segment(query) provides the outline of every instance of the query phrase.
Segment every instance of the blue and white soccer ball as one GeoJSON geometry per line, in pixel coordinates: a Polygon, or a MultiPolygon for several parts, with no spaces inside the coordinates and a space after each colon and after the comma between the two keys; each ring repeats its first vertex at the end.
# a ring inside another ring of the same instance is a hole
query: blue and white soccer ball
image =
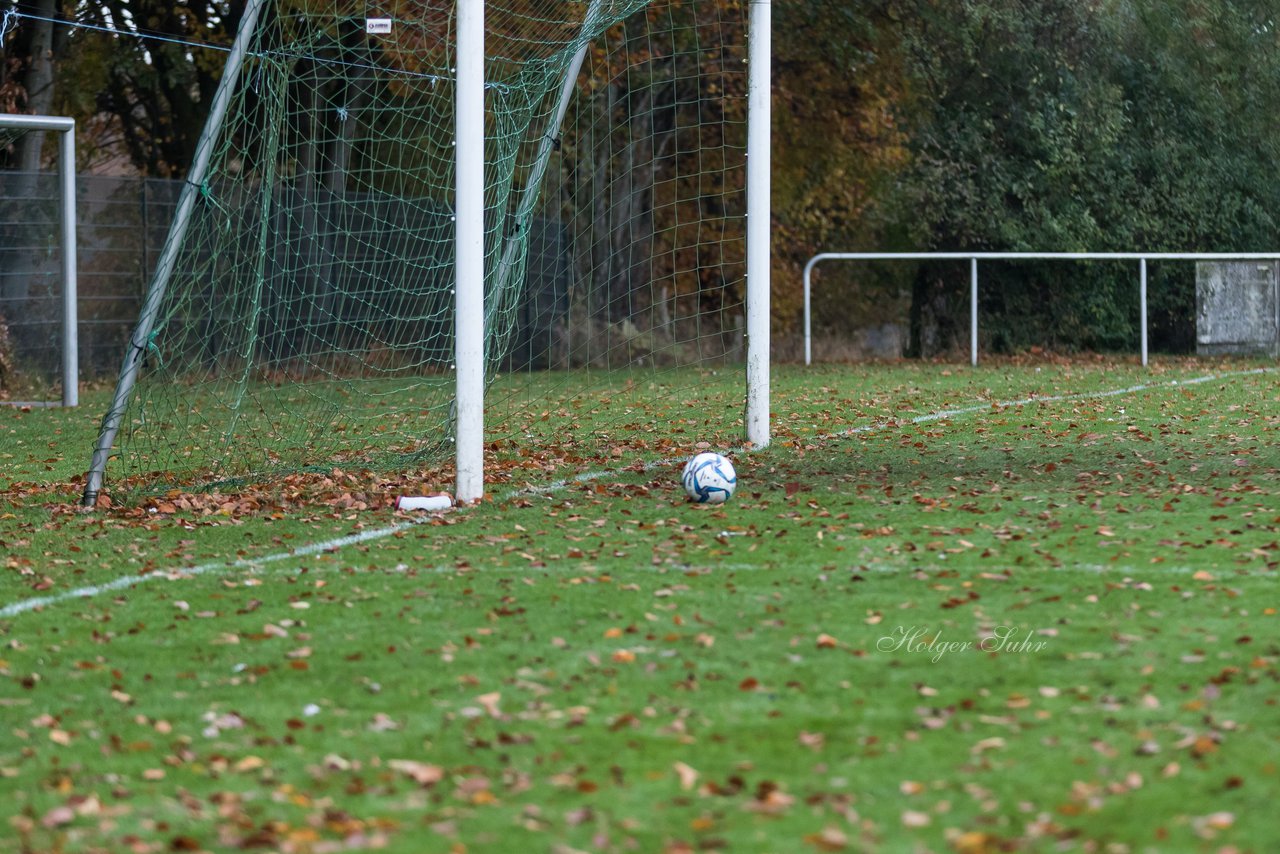
{"type": "Polygon", "coordinates": [[[722,455],[712,452],[703,452],[692,457],[685,465],[682,476],[682,482],[686,492],[692,500],[699,503],[718,504],[727,501],[733,494],[736,487],[736,472],[731,462],[722,455]]]}

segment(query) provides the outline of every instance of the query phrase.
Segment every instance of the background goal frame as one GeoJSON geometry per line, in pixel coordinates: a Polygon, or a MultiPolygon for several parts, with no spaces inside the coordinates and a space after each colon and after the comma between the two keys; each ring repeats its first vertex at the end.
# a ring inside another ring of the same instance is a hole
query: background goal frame
{"type": "Polygon", "coordinates": [[[59,134],[59,194],[62,296],[61,362],[62,366],[62,407],[74,407],[78,405],[79,368],[77,286],[75,120],[69,117],[13,114],[0,114],[0,128],[40,132],[54,132],[59,134]]]}

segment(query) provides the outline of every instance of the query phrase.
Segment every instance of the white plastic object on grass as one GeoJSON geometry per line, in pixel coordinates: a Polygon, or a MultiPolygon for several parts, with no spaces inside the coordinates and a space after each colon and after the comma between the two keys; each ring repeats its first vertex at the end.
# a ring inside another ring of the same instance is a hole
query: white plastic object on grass
{"type": "Polygon", "coordinates": [[[398,496],[394,505],[397,510],[409,511],[413,510],[438,511],[450,509],[453,505],[451,497],[443,494],[416,496],[398,496]]]}

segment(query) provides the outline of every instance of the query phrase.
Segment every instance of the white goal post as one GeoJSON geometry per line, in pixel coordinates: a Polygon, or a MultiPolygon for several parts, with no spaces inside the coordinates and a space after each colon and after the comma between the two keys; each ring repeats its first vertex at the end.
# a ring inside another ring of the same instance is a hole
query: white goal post
{"type": "Polygon", "coordinates": [[[62,251],[61,266],[62,292],[62,406],[71,407],[78,405],[78,338],[75,191],[76,168],[75,163],[75,120],[67,117],[9,114],[0,114],[0,129],[11,129],[41,132],[55,132],[59,134],[60,238],[62,251]]]}

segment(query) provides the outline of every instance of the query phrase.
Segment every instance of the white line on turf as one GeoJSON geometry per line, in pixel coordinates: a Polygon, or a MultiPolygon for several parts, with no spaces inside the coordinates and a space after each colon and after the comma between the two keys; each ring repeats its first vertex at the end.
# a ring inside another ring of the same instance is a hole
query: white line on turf
{"type": "Polygon", "coordinates": [[[91,585],[49,596],[35,597],[15,602],[0,608],[0,619],[12,617],[73,599],[91,598],[107,593],[158,580],[180,580],[211,573],[220,574],[236,569],[247,569],[292,558],[305,557],[391,536],[419,524],[430,517],[419,520],[407,521],[396,525],[366,531],[300,547],[293,550],[250,559],[241,559],[233,562],[217,561],[186,568],[179,568],[134,576],[124,576],[99,585],[91,585]]]}
{"type": "MultiPolygon", "coordinates": [[[[889,419],[825,435],[817,438],[840,438],[892,428],[904,423],[919,424],[1002,408],[1090,399],[1117,397],[1154,389],[1193,385],[1239,376],[1257,375],[1274,372],[1276,368],[1260,368],[1206,375],[1184,380],[1173,380],[1163,383],[1147,383],[1112,390],[1032,397],[1011,401],[1001,401],[963,408],[942,410],[906,419],[889,419]]],[[[561,491],[571,485],[599,480],[615,472],[609,470],[582,472],[570,478],[558,480],[544,486],[528,487],[513,492],[507,497],[542,495],[561,491]]],[[[683,462],[683,458],[669,458],[646,463],[640,469],[645,473],[683,462]]]]}
{"type": "MultiPolygon", "coordinates": [[[[85,586],[54,595],[29,598],[0,607],[0,620],[72,600],[91,598],[156,580],[182,580],[212,573],[218,574],[237,569],[250,569],[258,566],[335,550],[392,536],[426,521],[430,516],[328,540],[257,558],[214,562],[135,576],[124,576],[102,584],[85,586]]],[[[1276,368],[1259,368],[1207,375],[1185,380],[1141,384],[1120,389],[1029,398],[940,411],[907,419],[907,423],[917,424],[1000,408],[1088,399],[1116,397],[1148,390],[1200,384],[1232,377],[1273,373],[1276,368]]],[[[588,482],[608,476],[610,471],[585,472],[543,487],[533,487],[512,491],[505,498],[546,494],[562,490],[571,484],[588,482]]],[[[839,437],[885,429],[903,422],[897,420],[852,428],[833,435],[839,437]]],[[[1152,571],[1161,574],[1191,574],[1197,570],[1189,568],[1162,567],[1152,571]]],[[[643,466],[646,472],[679,462],[674,459],[653,462],[643,466]]],[[[1074,571],[1112,572],[1104,567],[1073,567],[1074,571]]],[[[1133,569],[1116,567],[1115,572],[1136,573],[1133,569]]],[[[870,570],[875,572],[904,570],[887,568],[870,570]]]]}
{"type": "MultiPolygon", "coordinates": [[[[1033,404],[1044,404],[1079,400],[1117,397],[1155,389],[1194,385],[1232,377],[1263,374],[1273,372],[1275,368],[1259,368],[1197,377],[1184,380],[1174,380],[1163,383],[1147,383],[1113,390],[1030,397],[1012,401],[996,402],[982,405],[937,411],[907,419],[907,423],[917,424],[946,419],[958,416],[990,411],[994,408],[1008,408],[1033,404]]],[[[903,422],[890,420],[852,428],[832,435],[837,437],[877,431],[903,422]]]]}

